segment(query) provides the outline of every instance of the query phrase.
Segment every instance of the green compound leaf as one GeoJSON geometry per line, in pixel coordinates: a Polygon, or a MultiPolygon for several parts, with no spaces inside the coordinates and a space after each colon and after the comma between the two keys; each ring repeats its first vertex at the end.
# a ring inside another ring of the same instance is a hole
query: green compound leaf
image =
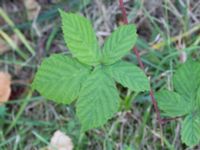
{"type": "Polygon", "coordinates": [[[196,62],[190,60],[181,66],[176,72],[173,79],[174,83],[175,90],[186,100],[192,104],[192,102],[194,106],[196,104],[194,104],[197,91],[200,84],[200,64],[196,62]]]}
{"type": "Polygon", "coordinates": [[[200,140],[200,119],[197,115],[193,116],[192,114],[190,115],[188,115],[184,120],[182,124],[181,137],[182,141],[187,145],[191,147],[195,146],[195,145],[199,144],[200,140]]]}
{"type": "Polygon", "coordinates": [[[164,91],[160,91],[155,94],[155,97],[157,101],[159,108],[164,111],[164,115],[171,117],[173,117],[185,115],[189,113],[191,109],[190,105],[188,105],[188,102],[182,98],[179,94],[176,93],[171,91],[163,90],[164,91]]]}
{"type": "Polygon", "coordinates": [[[115,85],[115,82],[108,76],[104,73],[102,69],[98,69],[93,72],[85,82],[82,88],[81,89],[80,96],[77,103],[77,114],[79,119],[80,119],[82,126],[82,131],[86,131],[92,128],[99,127],[106,123],[108,119],[109,119],[118,111],[119,105],[119,95],[115,85]]]}
{"type": "Polygon", "coordinates": [[[200,119],[199,115],[200,101],[200,64],[197,62],[190,60],[189,60],[178,69],[175,74],[173,78],[174,83],[174,87],[176,92],[177,93],[168,91],[163,91],[156,93],[156,97],[158,104],[159,108],[163,110],[168,116],[174,117],[188,114],[182,124],[181,137],[182,141],[187,145],[191,147],[195,146],[195,145],[199,144],[200,140],[200,119]]]}
{"type": "Polygon", "coordinates": [[[196,99],[196,104],[195,105],[199,110],[200,106],[200,84],[199,87],[197,91],[197,92],[196,96],[197,94],[196,99]]]}
{"type": "Polygon", "coordinates": [[[118,62],[112,65],[106,66],[106,70],[111,77],[114,78],[115,81],[132,90],[138,92],[144,91],[148,91],[150,88],[148,79],[142,70],[133,64],[123,61],[118,61],[118,62]]]}
{"type": "Polygon", "coordinates": [[[64,39],[69,49],[73,55],[75,57],[80,61],[89,65],[93,65],[98,64],[99,60],[99,47],[98,42],[96,38],[95,32],[94,32],[91,24],[89,20],[86,19],[86,18],[79,15],[74,14],[70,13],[65,13],[64,11],[60,10],[60,12],[62,20],[62,28],[64,35],[64,39]]]}
{"type": "Polygon", "coordinates": [[[42,95],[48,99],[50,99],[59,103],[69,104],[70,103],[77,98],[80,90],[81,84],[89,74],[90,70],[88,67],[78,62],[77,60],[67,56],[60,54],[55,54],[51,56],[49,57],[51,58],[44,59],[37,73],[36,72],[36,76],[32,85],[34,89],[35,89],[42,95]]]}
{"type": "Polygon", "coordinates": [[[131,24],[133,25],[124,25],[120,27],[115,31],[112,34],[106,41],[103,48],[103,63],[106,64],[112,64],[117,61],[121,59],[124,55],[128,54],[128,53],[133,47],[135,43],[137,38],[136,29],[135,25],[131,24]]]}

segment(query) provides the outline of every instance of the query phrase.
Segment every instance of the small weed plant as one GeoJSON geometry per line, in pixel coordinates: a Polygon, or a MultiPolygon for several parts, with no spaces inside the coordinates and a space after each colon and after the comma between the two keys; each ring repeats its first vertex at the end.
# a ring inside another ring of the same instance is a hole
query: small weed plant
{"type": "MultiPolygon", "coordinates": [[[[136,28],[133,24],[121,26],[112,33],[106,40],[102,48],[99,45],[95,33],[89,20],[79,15],[65,12],[60,10],[62,21],[62,28],[65,42],[72,55],[54,54],[48,58],[44,59],[36,74],[35,78],[32,85],[38,92],[46,98],[62,104],[69,104],[76,100],[76,113],[81,123],[83,132],[93,128],[100,127],[106,123],[119,110],[120,98],[116,83],[118,83],[132,91],[137,93],[150,90],[149,82],[143,71],[133,64],[121,59],[131,50],[137,39],[136,28]]],[[[182,141],[187,145],[191,147],[197,145],[200,141],[200,63],[189,60],[177,70],[173,78],[174,91],[164,90],[159,91],[155,95],[159,107],[163,112],[162,116],[173,117],[185,117],[182,123],[181,136],[182,141]]]]}
{"type": "Polygon", "coordinates": [[[93,128],[102,126],[118,111],[120,102],[119,92],[118,92],[115,81],[135,92],[148,91],[149,89],[149,82],[143,71],[133,64],[122,60],[122,57],[126,55],[135,44],[137,37],[135,24],[121,26],[110,35],[106,40],[102,50],[99,46],[95,33],[89,20],[79,15],[63,12],[65,11],[60,10],[62,21],[62,28],[64,36],[64,39],[72,55],[68,56],[63,54],[54,54],[48,58],[44,59],[36,74],[35,78],[32,85],[38,92],[46,98],[54,101],[58,103],[69,104],[76,100],[76,113],[82,125],[82,131],[86,131],[93,128]]]}

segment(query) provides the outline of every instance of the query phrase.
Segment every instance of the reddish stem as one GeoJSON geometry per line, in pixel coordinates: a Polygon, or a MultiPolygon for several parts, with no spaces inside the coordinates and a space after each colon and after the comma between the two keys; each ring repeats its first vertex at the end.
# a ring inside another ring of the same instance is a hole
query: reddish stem
{"type": "Polygon", "coordinates": [[[153,104],[155,111],[157,115],[157,119],[159,123],[160,124],[164,123],[160,116],[160,112],[158,108],[157,103],[154,96],[154,93],[151,87],[150,88],[150,94],[149,92],[151,99],[151,100],[153,104]]]}
{"type": "Polygon", "coordinates": [[[126,12],[126,8],[125,10],[123,0],[119,0],[119,4],[123,17],[123,22],[126,24],[128,24],[128,20],[126,12]]]}
{"type": "MultiPolygon", "coordinates": [[[[160,113],[158,108],[157,103],[154,96],[154,93],[151,87],[150,89],[150,94],[151,100],[153,104],[155,111],[157,115],[157,119],[160,125],[163,123],[164,123],[160,116],[160,113]]],[[[123,0],[119,0],[119,3],[121,11],[123,16],[123,20],[125,24],[128,24],[128,20],[125,7],[124,6],[123,0]]],[[[133,50],[137,58],[137,60],[139,64],[141,69],[144,70],[144,65],[142,61],[141,62],[141,58],[138,51],[136,47],[134,48],[133,49],[133,50]]]]}
{"type": "Polygon", "coordinates": [[[180,116],[172,118],[162,119],[162,124],[175,120],[176,120],[182,117],[183,116],[180,116]]]}
{"type": "Polygon", "coordinates": [[[143,64],[141,59],[140,56],[140,55],[136,47],[134,47],[133,50],[137,58],[140,68],[144,70],[144,64],[143,64]]]}

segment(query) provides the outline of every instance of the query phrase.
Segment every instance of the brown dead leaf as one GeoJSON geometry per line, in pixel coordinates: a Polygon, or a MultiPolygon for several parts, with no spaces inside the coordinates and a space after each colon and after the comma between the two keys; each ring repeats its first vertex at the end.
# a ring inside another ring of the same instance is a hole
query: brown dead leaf
{"type": "Polygon", "coordinates": [[[4,72],[0,72],[0,104],[5,102],[8,101],[11,91],[11,86],[10,88],[11,82],[11,78],[10,74],[4,72]]]}
{"type": "Polygon", "coordinates": [[[41,7],[37,1],[35,0],[23,0],[25,8],[27,9],[27,13],[28,17],[29,20],[33,20],[34,19],[38,17],[36,16],[38,16],[41,9],[41,7]]]}
{"type": "Polygon", "coordinates": [[[50,145],[48,149],[49,150],[55,150],[53,149],[62,150],[73,150],[73,144],[70,138],[71,137],[69,137],[62,132],[58,130],[54,133],[54,134],[52,138],[51,137],[50,145]]]}

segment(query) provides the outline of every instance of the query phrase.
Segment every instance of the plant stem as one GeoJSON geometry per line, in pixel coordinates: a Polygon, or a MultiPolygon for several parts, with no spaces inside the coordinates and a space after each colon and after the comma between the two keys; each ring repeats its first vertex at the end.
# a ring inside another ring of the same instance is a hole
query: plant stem
{"type": "MultiPolygon", "coordinates": [[[[157,119],[161,128],[162,125],[162,120],[160,116],[160,113],[158,108],[157,103],[154,96],[154,93],[151,87],[150,88],[150,94],[151,100],[153,104],[155,111],[157,115],[157,119]]],[[[125,7],[124,6],[123,0],[119,0],[119,3],[121,11],[123,16],[123,20],[125,24],[128,24],[128,21],[125,7]]],[[[138,51],[136,47],[134,48],[133,49],[133,50],[137,58],[137,60],[141,69],[144,70],[144,65],[142,61],[141,62],[141,58],[138,51]]]]}

